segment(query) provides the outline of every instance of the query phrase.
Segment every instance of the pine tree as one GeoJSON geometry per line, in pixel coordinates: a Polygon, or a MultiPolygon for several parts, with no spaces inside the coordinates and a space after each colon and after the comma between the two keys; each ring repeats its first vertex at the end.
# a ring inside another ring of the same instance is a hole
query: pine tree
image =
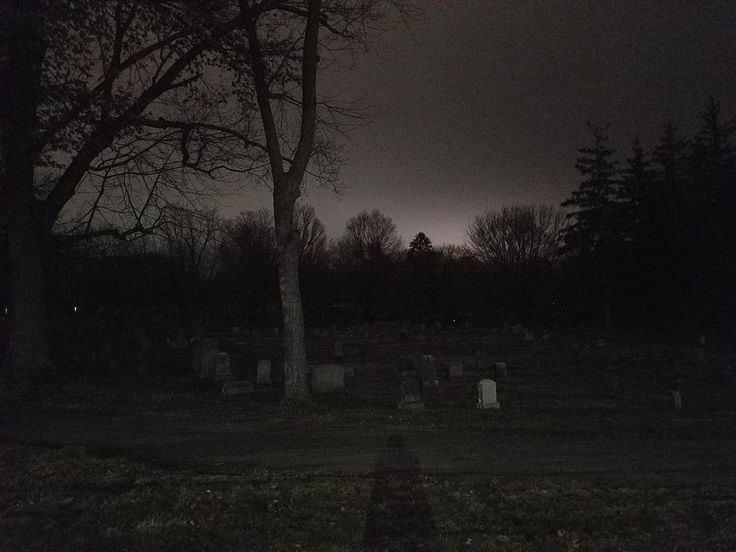
{"type": "Polygon", "coordinates": [[[619,183],[618,178],[617,162],[613,158],[615,151],[607,146],[608,138],[605,129],[589,123],[589,127],[593,135],[593,146],[579,149],[580,154],[575,165],[583,178],[577,190],[573,191],[571,198],[562,203],[563,207],[574,208],[567,216],[570,223],[563,235],[564,249],[580,263],[580,269],[588,274],[590,291],[588,299],[597,302],[602,307],[604,321],[607,327],[611,323],[612,311],[613,284],[615,279],[616,261],[621,240],[621,229],[617,221],[616,213],[618,209],[616,198],[619,183]]]}
{"type": "Polygon", "coordinates": [[[633,143],[631,157],[626,158],[627,166],[621,172],[621,178],[615,198],[620,202],[621,223],[625,240],[630,242],[641,243],[643,238],[642,233],[646,226],[648,212],[651,207],[653,190],[652,188],[655,176],[650,156],[642,147],[637,136],[633,143]]]}
{"type": "Polygon", "coordinates": [[[614,225],[614,204],[617,193],[618,177],[617,162],[613,158],[615,151],[607,146],[608,137],[605,133],[607,129],[588,123],[593,136],[593,146],[579,149],[580,156],[577,160],[575,167],[583,177],[578,189],[572,192],[571,198],[562,203],[562,207],[570,207],[574,209],[566,216],[571,222],[564,234],[565,247],[568,252],[576,252],[580,254],[591,254],[610,244],[618,232],[614,225]]]}

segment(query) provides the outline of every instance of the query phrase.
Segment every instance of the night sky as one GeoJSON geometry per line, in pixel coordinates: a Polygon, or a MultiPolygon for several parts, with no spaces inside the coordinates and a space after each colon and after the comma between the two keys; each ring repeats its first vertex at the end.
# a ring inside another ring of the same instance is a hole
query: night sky
{"type": "MultiPolygon", "coordinates": [[[[436,244],[463,242],[465,229],[472,217],[488,209],[516,203],[560,203],[579,182],[574,166],[578,148],[590,142],[586,121],[611,125],[609,133],[622,158],[629,153],[632,140],[638,135],[647,149],[655,143],[663,123],[671,119],[686,133],[699,126],[699,115],[709,94],[721,100],[724,115],[736,116],[736,2],[621,1],[603,2],[460,1],[431,3],[422,19],[411,22],[409,30],[398,24],[375,40],[369,53],[356,59],[354,66],[321,75],[321,91],[340,97],[362,99],[375,115],[371,126],[350,132],[341,177],[347,188],[339,198],[328,190],[310,189],[305,201],[314,205],[331,238],[342,234],[346,219],[364,209],[378,208],[393,219],[406,243],[421,230],[436,244]]],[[[267,189],[251,189],[225,201],[225,215],[271,205],[267,189]]]]}

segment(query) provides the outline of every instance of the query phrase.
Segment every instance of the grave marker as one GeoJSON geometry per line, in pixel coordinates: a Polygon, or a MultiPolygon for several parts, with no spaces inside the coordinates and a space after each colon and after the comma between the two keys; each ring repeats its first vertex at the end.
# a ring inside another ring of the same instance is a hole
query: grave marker
{"type": "Polygon", "coordinates": [[[216,355],[215,366],[215,371],[214,378],[215,382],[220,383],[228,382],[233,380],[233,376],[231,371],[230,356],[227,352],[220,352],[216,355]]]}
{"type": "Polygon", "coordinates": [[[436,376],[435,363],[434,359],[432,355],[423,355],[420,359],[420,363],[422,383],[423,387],[435,387],[439,385],[439,382],[436,376]]]}
{"type": "Polygon", "coordinates": [[[271,364],[269,360],[259,360],[257,364],[257,368],[256,385],[271,385],[271,379],[270,375],[271,371],[271,364]]]}
{"type": "Polygon", "coordinates": [[[489,379],[481,379],[478,384],[478,395],[477,408],[484,409],[500,409],[500,404],[497,399],[496,386],[496,381],[489,379]]]}

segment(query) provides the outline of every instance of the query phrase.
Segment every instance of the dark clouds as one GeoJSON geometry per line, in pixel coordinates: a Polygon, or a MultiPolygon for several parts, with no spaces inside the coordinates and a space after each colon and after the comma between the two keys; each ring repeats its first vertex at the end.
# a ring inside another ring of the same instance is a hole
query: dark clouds
{"type": "MultiPolygon", "coordinates": [[[[620,2],[537,2],[516,1],[432,3],[425,17],[411,24],[410,32],[398,26],[377,40],[372,51],[352,66],[323,76],[323,90],[353,98],[363,97],[377,115],[371,126],[351,133],[342,176],[349,188],[338,201],[329,191],[311,190],[308,197],[332,235],[341,234],[346,219],[361,210],[379,208],[394,219],[407,243],[417,231],[424,231],[436,243],[461,241],[469,219],[487,209],[511,203],[535,202],[560,203],[578,183],[574,165],[577,149],[587,141],[586,121],[611,124],[612,141],[626,155],[633,136],[640,135],[646,147],[654,143],[662,123],[672,119],[688,131],[697,125],[697,117],[709,94],[721,99],[725,114],[736,115],[736,4],[729,2],[620,2]]],[[[269,204],[268,193],[264,190],[247,192],[227,212],[269,204]]]]}

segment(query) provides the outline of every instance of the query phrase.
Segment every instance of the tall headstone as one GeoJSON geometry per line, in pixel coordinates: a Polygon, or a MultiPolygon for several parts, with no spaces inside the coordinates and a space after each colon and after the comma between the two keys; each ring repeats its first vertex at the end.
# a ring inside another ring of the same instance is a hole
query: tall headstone
{"type": "Polygon", "coordinates": [[[318,364],[313,368],[311,376],[311,384],[313,393],[333,393],[345,391],[345,374],[344,369],[341,365],[333,364],[318,364]]]}
{"type": "Polygon", "coordinates": [[[215,382],[220,383],[228,382],[233,380],[233,376],[231,371],[230,356],[227,352],[219,352],[216,357],[215,364],[215,373],[214,378],[215,382]]]}
{"type": "Polygon", "coordinates": [[[678,410],[682,409],[682,401],[681,392],[679,391],[674,391],[673,394],[674,407],[677,411],[678,410]]]}
{"type": "Polygon", "coordinates": [[[435,361],[433,355],[423,355],[420,359],[420,368],[423,387],[435,387],[439,385],[439,382],[436,376],[435,361]]]}
{"type": "Polygon", "coordinates": [[[271,378],[271,364],[269,360],[258,360],[257,366],[256,385],[269,385],[272,383],[271,378]]]}
{"type": "Polygon", "coordinates": [[[201,341],[202,345],[201,349],[199,365],[199,379],[213,380],[216,375],[216,368],[217,356],[220,352],[218,348],[218,342],[217,338],[211,337],[204,337],[201,341]]]}
{"type": "Polygon", "coordinates": [[[500,408],[500,404],[497,399],[496,386],[496,381],[489,379],[481,379],[478,384],[478,393],[477,408],[484,409],[496,409],[500,408]]]}

